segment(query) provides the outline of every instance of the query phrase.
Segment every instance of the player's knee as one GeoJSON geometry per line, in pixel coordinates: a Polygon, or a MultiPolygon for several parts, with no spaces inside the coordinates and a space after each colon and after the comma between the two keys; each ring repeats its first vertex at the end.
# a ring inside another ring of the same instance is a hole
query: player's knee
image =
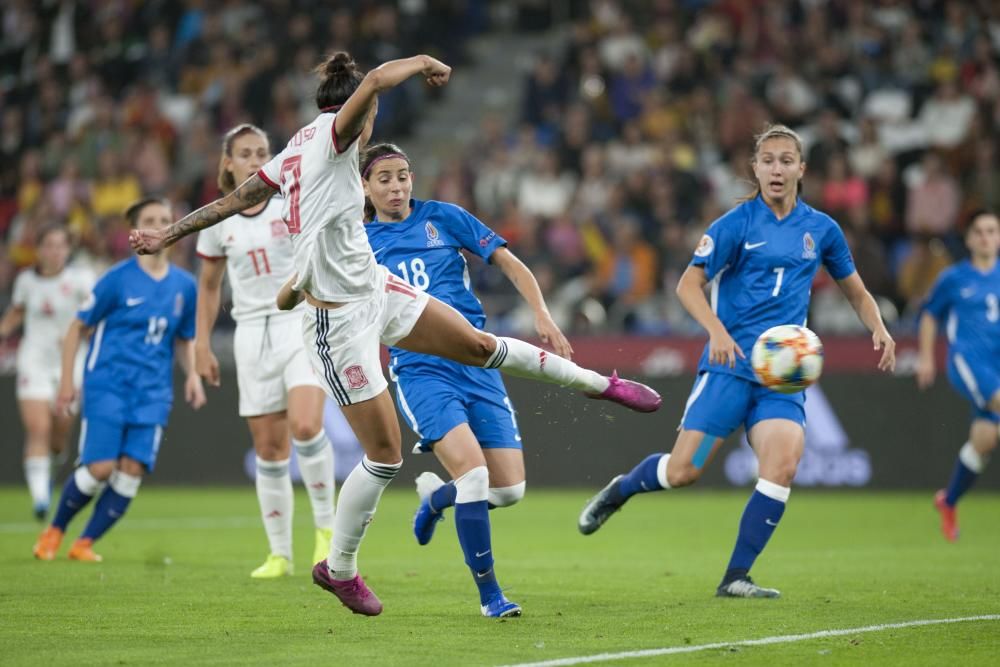
{"type": "Polygon", "coordinates": [[[667,466],[667,481],[671,488],[677,488],[694,484],[701,477],[701,469],[690,463],[675,462],[675,457],[671,457],[667,466]]]}
{"type": "MultiPolygon", "coordinates": [[[[124,457],[118,461],[117,471],[131,477],[137,477],[141,479],[145,471],[145,465],[138,461],[128,457],[124,457]]],[[[114,472],[109,476],[114,479],[114,472]]]]}
{"type": "Polygon", "coordinates": [[[456,494],[456,503],[466,503],[486,501],[488,499],[489,485],[489,476],[487,467],[484,465],[474,467],[459,477],[455,480],[456,494]]]}
{"type": "Polygon", "coordinates": [[[525,494],[526,482],[522,481],[514,485],[502,487],[491,487],[488,491],[488,501],[491,506],[499,508],[512,506],[522,500],[525,494]]]}
{"type": "Polygon", "coordinates": [[[293,439],[302,442],[311,441],[317,438],[321,434],[322,428],[322,422],[321,418],[301,417],[289,417],[289,428],[293,439]]]}
{"type": "Polygon", "coordinates": [[[115,461],[97,461],[99,462],[90,463],[84,468],[95,481],[102,482],[107,481],[115,470],[115,461]]]}
{"type": "Polygon", "coordinates": [[[479,331],[475,331],[465,342],[465,352],[471,361],[479,365],[484,365],[488,361],[495,351],[497,343],[496,337],[491,334],[479,331]]]}
{"type": "Polygon", "coordinates": [[[254,443],[256,455],[260,458],[267,461],[285,460],[289,457],[288,444],[284,438],[260,437],[254,443]]]}
{"type": "Polygon", "coordinates": [[[760,477],[768,480],[785,487],[790,487],[797,472],[798,458],[790,457],[769,463],[766,470],[762,468],[760,471],[760,477]]]}

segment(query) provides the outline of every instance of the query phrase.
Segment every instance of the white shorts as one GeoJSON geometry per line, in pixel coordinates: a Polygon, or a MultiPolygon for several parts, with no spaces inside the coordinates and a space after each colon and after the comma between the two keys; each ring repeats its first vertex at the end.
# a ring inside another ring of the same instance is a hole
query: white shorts
{"type": "MultiPolygon", "coordinates": [[[[16,363],[17,371],[17,380],[16,395],[18,400],[38,400],[54,403],[58,392],[61,376],[61,359],[57,357],[53,359],[19,350],[16,363]]],[[[82,349],[77,357],[74,369],[74,387],[81,388],[86,349],[82,349]]]]}
{"type": "Polygon", "coordinates": [[[343,406],[371,399],[386,389],[388,385],[382,371],[380,343],[391,347],[410,333],[429,301],[429,295],[393,275],[380,265],[378,274],[379,284],[370,298],[333,309],[307,307],[302,323],[302,331],[309,358],[328,395],[343,406]]]}
{"type": "Polygon", "coordinates": [[[287,409],[287,392],[295,387],[303,386],[322,387],[316,376],[308,359],[301,335],[301,311],[297,310],[292,313],[254,319],[237,324],[234,339],[234,353],[236,364],[239,395],[239,413],[242,418],[277,413],[287,409]]]}

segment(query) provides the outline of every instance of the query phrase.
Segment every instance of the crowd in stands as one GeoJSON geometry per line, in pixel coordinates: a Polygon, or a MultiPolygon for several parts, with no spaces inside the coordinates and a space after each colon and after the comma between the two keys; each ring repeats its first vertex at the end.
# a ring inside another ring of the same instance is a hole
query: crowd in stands
{"type": "MultiPolygon", "coordinates": [[[[680,309],[672,290],[705,226],[749,192],[752,137],[770,122],[787,123],[805,138],[807,166],[803,198],[840,221],[868,287],[904,327],[939,271],[961,255],[963,223],[973,209],[1000,209],[1000,16],[991,0],[602,0],[556,3],[567,16],[553,16],[544,3],[511,0],[532,25],[565,37],[534,57],[518,107],[483,117],[477,137],[439,171],[431,195],[460,203],[496,229],[535,271],[563,323],[572,330],[691,333],[695,327],[680,309]]],[[[141,193],[165,194],[180,214],[214,197],[219,138],[225,129],[246,120],[263,126],[277,148],[314,113],[312,67],[324,52],[349,49],[364,67],[424,49],[461,66],[467,38],[487,27],[488,2],[353,2],[156,0],[140,3],[117,0],[8,0],[0,11],[0,298],[4,302],[15,271],[33,263],[33,235],[48,220],[66,220],[80,240],[79,260],[101,267],[127,254],[127,229],[120,212],[141,193]]],[[[402,141],[426,108],[419,83],[381,101],[378,136],[402,141]]],[[[525,329],[525,314],[498,272],[479,272],[475,278],[499,328],[525,329]]],[[[828,281],[817,283],[813,321],[819,331],[851,331],[858,326],[828,281]]],[[[193,261],[193,241],[174,252],[174,260],[189,267],[193,261]]]]}

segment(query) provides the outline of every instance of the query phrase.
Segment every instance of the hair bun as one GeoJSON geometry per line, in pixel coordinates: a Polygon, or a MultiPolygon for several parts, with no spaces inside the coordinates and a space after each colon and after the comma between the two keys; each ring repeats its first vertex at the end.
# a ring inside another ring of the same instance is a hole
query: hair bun
{"type": "Polygon", "coordinates": [[[324,70],[324,74],[330,77],[348,75],[353,73],[357,69],[357,65],[351,56],[345,52],[338,52],[328,59],[325,64],[324,70]]]}

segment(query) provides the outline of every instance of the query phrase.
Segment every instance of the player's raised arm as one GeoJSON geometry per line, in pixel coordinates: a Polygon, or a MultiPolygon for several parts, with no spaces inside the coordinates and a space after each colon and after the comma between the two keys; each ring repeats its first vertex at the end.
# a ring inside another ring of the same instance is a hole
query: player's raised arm
{"type": "MultiPolygon", "coordinates": [[[[408,58],[389,61],[368,72],[337,114],[334,125],[335,140],[338,146],[345,146],[359,136],[363,130],[367,119],[374,107],[378,94],[394,87],[415,75],[422,74],[430,86],[441,86],[447,83],[452,69],[432,56],[420,55],[408,58]]],[[[325,71],[320,73],[329,76],[356,69],[353,61],[347,53],[338,53],[321,66],[325,71]]]]}
{"type": "Polygon", "coordinates": [[[885,326],[877,303],[866,287],[858,274],[855,272],[837,282],[844,294],[862,322],[872,334],[874,349],[883,351],[878,364],[879,369],[885,371],[893,371],[895,367],[895,342],[885,326]]]}
{"type": "Polygon", "coordinates": [[[550,345],[557,354],[568,359],[572,357],[573,349],[563,333],[552,319],[537,281],[529,268],[507,248],[501,247],[494,252],[490,261],[497,265],[531,307],[535,317],[535,328],[543,343],[550,345]]]}
{"type": "Polygon", "coordinates": [[[274,193],[274,189],[255,173],[231,193],[208,204],[184,217],[163,230],[153,229],[133,229],[130,233],[129,239],[132,249],[139,254],[152,254],[170,246],[180,239],[190,234],[215,225],[233,215],[262,202],[274,193]]]}
{"type": "Polygon", "coordinates": [[[705,295],[704,288],[708,282],[704,268],[700,266],[689,266],[679,280],[676,291],[681,303],[690,315],[708,332],[710,337],[709,350],[709,363],[728,364],[732,369],[736,364],[736,357],[745,358],[745,354],[729,333],[724,325],[713,310],[705,295]]]}

